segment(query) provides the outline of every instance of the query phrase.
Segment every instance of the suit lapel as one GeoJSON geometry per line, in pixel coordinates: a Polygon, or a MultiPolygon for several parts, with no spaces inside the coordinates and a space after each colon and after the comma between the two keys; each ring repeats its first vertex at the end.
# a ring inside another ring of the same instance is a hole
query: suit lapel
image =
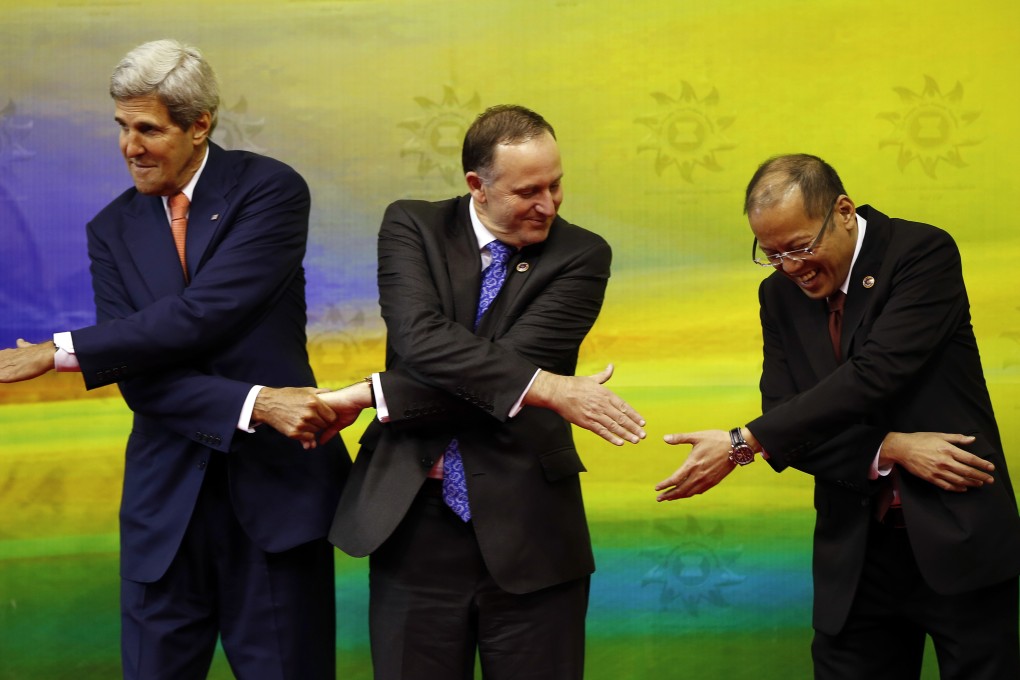
{"type": "Polygon", "coordinates": [[[469,208],[470,196],[466,196],[461,199],[457,208],[457,215],[444,240],[447,253],[447,266],[454,302],[454,320],[472,331],[479,300],[481,280],[481,263],[477,240],[470,219],[469,208]]]}
{"type": "Polygon", "coordinates": [[[795,286],[791,289],[795,296],[790,300],[791,304],[801,305],[805,308],[791,315],[795,322],[796,332],[803,347],[808,361],[815,375],[824,376],[835,370],[838,366],[828,328],[828,307],[824,301],[810,299],[795,286]]]}
{"type": "Polygon", "coordinates": [[[189,277],[194,277],[213,238],[219,228],[220,220],[226,213],[229,203],[227,197],[236,184],[236,176],[228,172],[228,168],[221,147],[209,142],[209,158],[195,189],[189,213],[186,247],[186,255],[189,277]]]}
{"type": "MultiPolygon", "coordinates": [[[[512,309],[515,301],[531,278],[540,270],[541,254],[545,250],[546,242],[523,247],[510,258],[507,267],[507,276],[497,297],[484,317],[477,333],[485,337],[493,338],[502,331],[507,313],[512,309]]],[[[557,226],[554,222],[549,238],[552,238],[557,226]]]]}
{"type": "Polygon", "coordinates": [[[136,194],[123,213],[123,239],[141,277],[146,284],[153,299],[179,294],[185,285],[183,273],[177,254],[164,206],[161,197],[136,194]]]}
{"type": "Polygon", "coordinates": [[[848,358],[853,335],[863,320],[866,310],[872,306],[876,293],[876,278],[880,273],[883,254],[886,250],[888,217],[867,206],[863,206],[858,210],[867,221],[867,227],[860,253],[851,272],[846,299],[841,336],[841,355],[848,358]]]}

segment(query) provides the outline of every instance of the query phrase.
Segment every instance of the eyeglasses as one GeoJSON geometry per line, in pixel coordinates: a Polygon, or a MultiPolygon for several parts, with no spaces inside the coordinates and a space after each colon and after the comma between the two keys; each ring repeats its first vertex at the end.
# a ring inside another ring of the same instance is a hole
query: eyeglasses
{"type": "Polygon", "coordinates": [[[814,251],[819,245],[832,217],[835,205],[838,200],[838,196],[828,211],[820,229],[816,236],[808,247],[775,254],[759,253],[757,238],[755,237],[752,247],[752,261],[760,266],[777,268],[781,267],[784,261],[788,259],[793,262],[801,262],[814,255],[814,251]]]}

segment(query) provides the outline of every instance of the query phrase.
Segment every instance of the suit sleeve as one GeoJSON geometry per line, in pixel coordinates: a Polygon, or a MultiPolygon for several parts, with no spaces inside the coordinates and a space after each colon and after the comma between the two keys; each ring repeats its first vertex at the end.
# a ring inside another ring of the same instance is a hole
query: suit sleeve
{"type": "Polygon", "coordinates": [[[224,233],[182,294],[163,298],[136,310],[120,276],[118,266],[93,224],[89,225],[88,240],[98,325],[72,332],[76,352],[88,389],[141,374],[193,363],[229,344],[234,336],[245,331],[287,288],[287,282],[299,271],[305,252],[310,199],[306,183],[299,175],[281,164],[280,171],[261,179],[235,200],[240,204],[232,223],[223,228],[224,233]]]}
{"type": "MultiPolygon", "coordinates": [[[[963,281],[959,253],[949,234],[934,229],[928,237],[905,249],[892,272],[891,291],[860,349],[835,371],[810,389],[794,395],[783,363],[796,357],[785,357],[770,334],[768,318],[762,320],[767,345],[762,382],[763,401],[767,412],[747,425],[780,468],[794,463],[804,455],[870,417],[878,415],[926,366],[930,359],[949,342],[959,326],[967,321],[969,307],[963,281]]],[[[864,441],[874,442],[879,431],[874,430],[862,436],[864,441]]]]}
{"type": "MultiPolygon", "coordinates": [[[[258,213],[267,221],[262,230],[266,241],[279,249],[280,243],[272,224],[290,224],[280,216],[294,210],[293,206],[280,212],[257,203],[255,207],[242,209],[238,219],[246,236],[236,239],[233,232],[221,241],[184,293],[169,300],[185,305],[193,289],[208,287],[211,279],[219,280],[237,291],[236,324],[229,324],[231,315],[224,315],[220,321],[231,331],[225,342],[212,342],[202,335],[205,320],[199,319],[193,324],[190,351],[184,354],[177,352],[177,365],[162,367],[167,356],[152,362],[153,370],[119,379],[119,387],[131,411],[159,420],[166,427],[185,437],[222,451],[230,450],[240,412],[252,384],[207,372],[201,368],[220,346],[244,333],[245,308],[269,308],[276,293],[225,281],[226,274],[222,270],[230,267],[230,262],[240,262],[236,253],[228,252],[230,248],[261,250],[251,218],[258,213]],[[205,435],[216,434],[215,441],[205,435]]],[[[115,261],[105,243],[90,229],[89,250],[99,325],[85,331],[85,348],[80,347],[80,331],[75,333],[75,348],[81,362],[97,361],[87,341],[100,339],[100,331],[115,337],[102,339],[111,349],[123,344],[125,356],[132,353],[126,338],[116,338],[116,329],[148,327],[154,333],[159,326],[158,320],[147,322],[142,319],[151,315],[154,306],[137,308],[120,275],[119,263],[115,261]]],[[[275,277],[291,277],[303,258],[306,223],[293,222],[295,234],[288,238],[290,253],[281,251],[279,259],[264,257],[264,264],[276,268],[275,277]]],[[[144,342],[144,334],[135,334],[131,342],[144,342]]],[[[299,204],[305,202],[300,191],[295,197],[299,204]]],[[[199,300],[208,297],[199,293],[199,300]]]]}
{"type": "MultiPolygon", "coordinates": [[[[608,244],[596,238],[581,244],[558,267],[555,275],[518,315],[509,331],[492,340],[478,335],[446,315],[434,277],[438,275],[426,252],[442,245],[428,242],[431,235],[424,233],[422,225],[398,203],[388,208],[379,236],[379,276],[380,302],[390,344],[400,358],[399,381],[383,376],[383,387],[392,416],[398,420],[405,413],[418,414],[417,409],[404,409],[401,405],[434,401],[456,412],[469,403],[489,409],[492,415],[503,422],[538,368],[559,372],[572,372],[577,349],[600,312],[612,256],[608,244]],[[483,393],[492,397],[473,402],[471,396],[483,393]]],[[[442,409],[435,414],[449,418],[450,411],[442,409]]]]}

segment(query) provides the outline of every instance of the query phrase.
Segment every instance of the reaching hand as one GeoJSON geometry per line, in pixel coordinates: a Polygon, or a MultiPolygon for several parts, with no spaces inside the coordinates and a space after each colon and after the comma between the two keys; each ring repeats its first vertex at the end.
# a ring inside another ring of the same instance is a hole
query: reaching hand
{"type": "Polygon", "coordinates": [[[296,387],[274,388],[264,387],[259,392],[253,409],[252,418],[253,423],[266,423],[286,436],[300,441],[305,449],[315,448],[318,433],[328,429],[337,418],[336,413],[318,397],[327,390],[309,387],[296,387]]]}
{"type": "Polygon", "coordinates": [[[56,349],[52,341],[35,344],[18,338],[16,348],[0,350],[0,383],[11,383],[34,379],[54,369],[54,356],[56,349]]]}
{"type": "Polygon", "coordinates": [[[665,491],[657,496],[657,501],[664,501],[690,497],[707,491],[717,485],[736,467],[729,459],[731,443],[728,433],[722,429],[689,433],[666,434],[663,439],[669,444],[692,444],[693,448],[681,467],[669,477],[655,486],[655,491],[665,491]]]}
{"type": "Polygon", "coordinates": [[[625,440],[636,444],[647,435],[643,429],[646,421],[621,398],[603,385],[612,376],[613,368],[612,364],[602,371],[591,376],[563,376],[541,370],[525,397],[524,403],[553,410],[566,420],[596,434],[617,446],[623,445],[625,440]]]}
{"type": "Polygon", "coordinates": [[[975,440],[974,436],[929,432],[903,433],[892,432],[888,434],[883,441],[880,453],[879,464],[896,463],[912,474],[947,491],[964,492],[969,488],[993,483],[995,479],[989,474],[995,469],[993,464],[956,446],[970,444],[975,440]]]}

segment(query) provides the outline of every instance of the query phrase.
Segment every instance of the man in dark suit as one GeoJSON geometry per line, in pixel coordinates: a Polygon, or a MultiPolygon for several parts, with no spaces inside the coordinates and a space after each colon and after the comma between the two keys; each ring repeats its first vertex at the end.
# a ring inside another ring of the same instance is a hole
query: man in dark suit
{"type": "MultiPolygon", "coordinates": [[[[593,560],[578,476],[585,469],[572,441],[571,421],[617,444],[640,441],[644,421],[622,400],[600,384],[610,377],[612,367],[593,377],[573,377],[580,344],[600,312],[612,254],[604,239],[556,216],[563,195],[560,156],[552,127],[538,114],[519,106],[498,106],[481,114],[466,134],[462,158],[470,195],[440,202],[398,201],[386,210],[379,236],[379,303],[388,328],[386,368],[372,383],[379,414],[360,439],[361,447],[329,538],[347,554],[370,557],[372,656],[376,679],[454,680],[472,678],[477,648],[485,678],[581,679],[583,671],[584,623],[593,560]]],[[[322,397],[340,412],[367,405],[371,399],[367,383],[322,397]]]]}
{"type": "Polygon", "coordinates": [[[681,469],[657,486],[664,501],[704,492],[760,451],[776,471],[794,467],[815,476],[814,629],[813,654],[816,678],[917,678],[920,674],[925,634],[932,635],[943,679],[969,680],[1019,678],[1017,574],[1020,570],[1020,521],[971,323],[958,249],[949,234],[932,226],[890,218],[870,206],[855,207],[833,168],[814,156],[775,157],[761,166],[748,186],[745,207],[756,241],[755,262],[778,270],[762,283],[759,293],[765,350],[761,386],[764,415],[735,430],[666,435],[667,442],[695,445],[681,469]]]}
{"type": "Polygon", "coordinates": [[[196,49],[168,40],[144,44],[125,56],[110,79],[122,151],[135,185],[103,209],[87,226],[98,325],[58,335],[56,340],[2,352],[3,380],[28,379],[58,366],[81,371],[88,389],[117,382],[135,417],[127,447],[121,515],[122,651],[125,678],[178,680],[205,677],[219,636],[236,676],[245,679],[333,678],[335,674],[334,551],[325,538],[350,462],[339,438],[316,448],[315,434],[336,421],[333,412],[319,400],[306,350],[303,258],[306,246],[310,200],[306,184],[294,170],[277,161],[246,152],[225,151],[208,140],[217,119],[218,89],[213,72],[196,49]]]}

